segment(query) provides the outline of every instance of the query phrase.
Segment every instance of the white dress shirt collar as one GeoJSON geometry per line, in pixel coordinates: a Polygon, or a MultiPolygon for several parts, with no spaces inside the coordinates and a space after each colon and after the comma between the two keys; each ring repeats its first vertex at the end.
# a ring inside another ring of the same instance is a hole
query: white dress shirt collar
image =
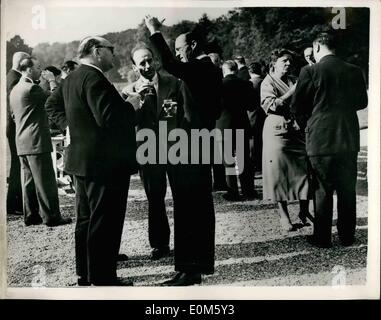
{"type": "Polygon", "coordinates": [[[22,77],[29,80],[30,81],[34,84],[36,83],[32,80],[32,79],[28,77],[23,75],[22,77]]]}
{"type": "Polygon", "coordinates": [[[18,70],[14,68],[11,69],[13,70],[21,75],[21,72],[18,70]]]}

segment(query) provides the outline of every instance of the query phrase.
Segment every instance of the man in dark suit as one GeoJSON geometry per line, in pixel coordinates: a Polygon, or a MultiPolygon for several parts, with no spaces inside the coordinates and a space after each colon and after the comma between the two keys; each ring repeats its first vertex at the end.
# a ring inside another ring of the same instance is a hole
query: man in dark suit
{"type": "Polygon", "coordinates": [[[250,75],[247,67],[246,64],[245,58],[243,56],[239,55],[234,58],[234,61],[237,63],[238,67],[237,73],[237,77],[243,80],[250,80],[250,75]]]}
{"type": "MultiPolygon", "coordinates": [[[[138,46],[133,49],[131,56],[133,63],[133,69],[139,76],[138,80],[128,86],[127,91],[129,95],[128,101],[134,106],[136,112],[137,122],[137,130],[146,129],[150,129],[154,131],[156,136],[156,143],[157,151],[161,150],[162,154],[166,155],[171,144],[166,141],[159,140],[159,125],[167,125],[168,132],[176,127],[176,115],[167,115],[166,110],[163,109],[164,102],[176,103],[178,109],[182,109],[183,101],[181,86],[181,81],[174,77],[168,74],[156,72],[152,52],[148,47],[138,46]],[[152,90],[153,94],[149,95],[147,90],[152,90]]],[[[173,197],[176,196],[175,186],[173,180],[173,165],[159,162],[159,152],[156,152],[156,163],[148,163],[141,166],[140,173],[149,204],[148,213],[148,225],[149,241],[152,249],[151,256],[151,260],[157,260],[169,254],[170,229],[165,206],[165,197],[167,189],[167,185],[166,176],[168,175],[173,197]]]]}
{"type": "MultiPolygon", "coordinates": [[[[223,164],[221,163],[215,163],[214,158],[215,157],[214,152],[214,148],[212,148],[213,156],[212,168],[213,176],[213,190],[216,191],[227,191],[228,189],[226,182],[225,168],[223,164]]],[[[213,52],[207,54],[210,58],[212,62],[218,69],[219,70],[221,79],[223,78],[222,70],[221,65],[222,67],[222,61],[219,53],[213,52]]],[[[214,141],[215,144],[218,141],[214,141]]]]}
{"type": "Polygon", "coordinates": [[[16,147],[22,168],[23,178],[22,184],[23,194],[23,207],[25,224],[28,226],[44,223],[48,226],[56,226],[66,224],[71,222],[70,218],[62,218],[59,206],[57,183],[51,157],[52,147],[51,138],[48,124],[48,120],[44,105],[48,95],[43,89],[34,83],[41,76],[41,67],[39,62],[33,58],[29,57],[24,59],[20,63],[20,69],[22,76],[10,93],[10,103],[11,113],[15,121],[16,133],[16,147]]]}
{"type": "Polygon", "coordinates": [[[340,242],[345,246],[351,245],[355,239],[356,217],[356,189],[357,167],[357,154],[359,150],[359,124],[356,111],[367,107],[367,94],[365,81],[361,70],[357,67],[343,61],[334,54],[335,37],[327,33],[320,33],[313,43],[314,56],[317,63],[311,66],[306,66],[301,70],[292,104],[292,112],[300,119],[300,123],[306,122],[306,147],[314,179],[314,201],[315,213],[314,234],[308,238],[308,242],[316,246],[325,248],[332,246],[331,237],[333,194],[336,190],[338,218],[337,226],[340,242]]]}
{"type": "MultiPolygon", "coordinates": [[[[176,187],[177,195],[174,207],[175,270],[179,271],[174,278],[164,283],[164,285],[175,286],[183,286],[201,283],[201,274],[210,274],[214,272],[215,228],[215,219],[212,188],[211,168],[209,164],[177,164],[176,187]]],[[[220,110],[221,94],[221,80],[218,69],[214,66],[210,59],[203,51],[202,37],[195,31],[180,35],[175,42],[176,54],[180,61],[174,58],[160,31],[161,24],[157,18],[146,16],[145,22],[151,33],[150,39],[159,56],[164,69],[173,75],[183,80],[189,94],[184,94],[184,113],[180,126],[190,134],[190,129],[213,129],[220,110]]]]}
{"type": "Polygon", "coordinates": [[[11,91],[18,82],[21,77],[21,73],[19,67],[21,61],[29,56],[29,54],[22,52],[17,52],[13,54],[12,63],[12,69],[8,73],[6,77],[7,106],[6,133],[10,154],[10,169],[7,177],[8,183],[6,206],[8,214],[22,214],[23,210],[22,200],[21,177],[19,157],[18,158],[15,139],[15,124],[10,112],[9,97],[11,91]]]}
{"type": "Polygon", "coordinates": [[[63,130],[68,126],[70,131],[70,142],[65,163],[65,171],[75,176],[77,220],[75,234],[76,268],[78,277],[78,285],[131,285],[130,281],[117,278],[116,269],[126,209],[130,175],[136,172],[135,112],[131,104],[123,100],[115,88],[106,77],[104,73],[113,67],[113,46],[106,39],[99,37],[88,37],[81,41],[78,50],[81,66],[69,75],[58,89],[54,91],[46,104],[51,119],[63,130]]]}
{"type": "Polygon", "coordinates": [[[254,171],[261,171],[262,167],[262,156],[263,140],[262,138],[264,122],[266,117],[266,114],[261,106],[260,95],[260,87],[263,80],[261,73],[262,65],[258,62],[254,62],[249,65],[248,71],[249,69],[250,79],[252,83],[255,93],[254,107],[252,111],[248,111],[248,113],[250,124],[250,157],[252,162],[254,166],[254,171]]]}
{"type": "MultiPolygon", "coordinates": [[[[238,167],[240,172],[239,176],[243,197],[247,199],[254,199],[254,168],[250,162],[249,145],[249,137],[248,133],[250,126],[247,111],[254,109],[255,97],[255,93],[251,83],[248,81],[238,78],[236,74],[237,70],[237,64],[232,60],[228,60],[223,63],[222,68],[223,75],[222,100],[222,108],[221,115],[216,124],[216,128],[221,130],[223,138],[220,145],[220,150],[223,151],[224,142],[231,139],[232,151],[237,158],[238,167]],[[240,129],[244,131],[244,140],[238,143],[243,143],[243,155],[236,145],[236,129],[240,129]],[[229,129],[233,132],[231,136],[223,134],[225,129],[229,129]]],[[[226,167],[232,169],[234,174],[228,172],[226,180],[228,187],[228,192],[222,196],[227,200],[232,201],[237,201],[241,200],[239,193],[236,174],[235,173],[235,163],[229,164],[224,161],[226,167]]]]}

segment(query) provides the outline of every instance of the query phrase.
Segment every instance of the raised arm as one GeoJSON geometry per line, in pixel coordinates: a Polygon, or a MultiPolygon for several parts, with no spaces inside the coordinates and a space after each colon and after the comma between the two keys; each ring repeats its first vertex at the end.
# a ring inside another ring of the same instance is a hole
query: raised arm
{"type": "Polygon", "coordinates": [[[151,35],[150,40],[165,70],[176,77],[186,81],[189,74],[193,74],[192,67],[187,63],[179,61],[172,53],[169,47],[160,31],[161,27],[161,22],[159,22],[157,18],[148,16],[146,16],[145,21],[146,25],[149,30],[151,35]]]}

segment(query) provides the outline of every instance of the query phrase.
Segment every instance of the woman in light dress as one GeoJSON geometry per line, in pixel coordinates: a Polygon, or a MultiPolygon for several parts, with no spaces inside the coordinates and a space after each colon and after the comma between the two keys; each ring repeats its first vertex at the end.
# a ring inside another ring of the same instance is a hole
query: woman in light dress
{"type": "Polygon", "coordinates": [[[297,123],[291,119],[289,107],[291,98],[295,90],[296,83],[296,79],[290,75],[292,65],[293,61],[291,52],[284,49],[278,49],[271,52],[270,67],[269,72],[261,84],[261,105],[267,115],[264,126],[263,133],[263,160],[262,164],[263,176],[263,200],[277,201],[280,215],[280,222],[284,230],[289,231],[295,231],[298,227],[291,222],[290,216],[288,210],[288,201],[299,200],[300,206],[299,217],[303,225],[307,225],[307,218],[312,221],[312,217],[308,210],[308,206],[309,186],[307,172],[307,156],[305,148],[304,133],[298,127],[297,123]]]}

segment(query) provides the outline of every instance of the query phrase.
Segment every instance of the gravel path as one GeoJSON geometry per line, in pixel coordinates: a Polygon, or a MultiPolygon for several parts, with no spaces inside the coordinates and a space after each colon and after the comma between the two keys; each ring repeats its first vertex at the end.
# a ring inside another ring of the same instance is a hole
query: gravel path
{"type": "MultiPolygon", "coordinates": [[[[362,285],[366,284],[367,234],[367,211],[366,148],[360,153],[359,164],[357,208],[358,212],[357,227],[357,241],[350,247],[341,247],[338,243],[336,227],[333,225],[333,249],[321,249],[315,248],[306,243],[304,237],[312,232],[312,227],[306,227],[292,233],[282,233],[275,205],[258,200],[230,203],[224,200],[220,192],[214,193],[216,217],[216,273],[204,278],[203,286],[216,285],[233,286],[331,286],[336,272],[345,270],[347,285],[362,285]]],[[[9,216],[7,220],[8,250],[8,286],[13,287],[28,287],[42,285],[48,287],[71,287],[76,285],[74,250],[74,224],[53,228],[42,226],[25,227],[21,217],[9,216]]],[[[119,264],[118,271],[119,276],[132,278],[135,286],[154,286],[174,274],[173,256],[154,262],[149,260],[150,249],[147,232],[147,202],[139,177],[136,175],[132,177],[128,202],[128,208],[124,226],[121,251],[129,256],[131,260],[119,264]]],[[[72,217],[75,223],[74,200],[73,195],[61,195],[60,200],[63,215],[72,217]]],[[[168,191],[166,201],[172,231],[173,227],[172,201],[168,191]]],[[[298,204],[294,203],[290,205],[291,219],[297,223],[298,204]]],[[[258,176],[255,181],[257,190],[261,195],[261,180],[258,176]]],[[[170,240],[173,249],[173,233],[170,240]]],[[[334,212],[334,225],[337,217],[334,212]]]]}

